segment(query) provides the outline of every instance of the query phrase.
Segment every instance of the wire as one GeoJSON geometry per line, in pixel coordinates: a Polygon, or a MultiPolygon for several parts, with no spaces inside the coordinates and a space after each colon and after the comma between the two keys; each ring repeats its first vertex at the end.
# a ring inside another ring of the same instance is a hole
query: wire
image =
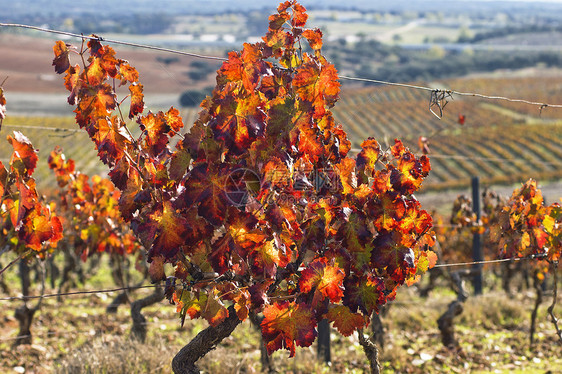
{"type": "MultiPolygon", "coordinates": [[[[396,86],[432,92],[430,102],[439,94],[444,95],[444,97],[455,95],[483,98],[489,100],[499,100],[522,103],[534,106],[539,106],[540,110],[547,108],[562,108],[562,104],[551,104],[521,99],[517,99],[496,95],[486,95],[478,93],[464,92],[451,89],[449,90],[416,85],[392,82],[381,80],[353,77],[340,75],[339,78],[343,80],[357,81],[373,83],[390,86],[396,86]]],[[[38,31],[63,35],[79,38],[83,40],[87,39],[116,44],[183,55],[199,58],[213,60],[226,61],[229,59],[215,56],[204,55],[149,45],[133,43],[110,39],[106,39],[96,35],[86,36],[79,34],[57,30],[22,24],[6,23],[0,23],[0,27],[12,27],[30,29],[38,31]]],[[[430,110],[439,118],[437,114],[432,111],[430,106],[430,110]]],[[[443,107],[439,107],[441,112],[443,107]]]]}
{"type": "Polygon", "coordinates": [[[110,293],[119,291],[139,289],[148,288],[154,288],[159,286],[157,285],[144,285],[142,286],[135,286],[118,288],[86,291],[79,291],[62,293],[41,295],[42,296],[28,296],[12,297],[8,297],[0,298],[0,302],[1,301],[28,300],[53,297],[66,296],[87,294],[106,293],[110,293]]]}
{"type": "Polygon", "coordinates": [[[340,75],[339,78],[344,80],[359,81],[364,82],[375,83],[383,85],[403,87],[408,88],[428,91],[432,92],[437,91],[444,91],[442,90],[423,86],[407,84],[403,83],[390,82],[381,80],[362,78],[352,77],[340,75]]]}
{"type": "Polygon", "coordinates": [[[115,44],[148,49],[171,53],[193,57],[212,60],[227,61],[227,58],[205,55],[181,51],[160,47],[135,43],[121,41],[103,38],[95,35],[86,36],[79,34],[57,30],[54,30],[30,25],[6,23],[0,23],[0,27],[13,27],[29,29],[45,32],[69,36],[79,38],[85,40],[87,39],[92,40],[96,40],[100,42],[105,42],[115,44]]]}
{"type": "MultiPolygon", "coordinates": [[[[3,297],[5,298],[0,298],[0,301],[29,300],[43,298],[88,294],[104,293],[108,293],[127,290],[158,287],[158,285],[144,285],[142,286],[137,286],[108,289],[84,291],[66,292],[67,293],[48,294],[40,296],[3,297]]],[[[473,262],[453,263],[437,264],[432,268],[439,268],[474,265],[503,263],[503,262],[527,260],[545,257],[544,255],[532,255],[534,256],[512,258],[493,260],[477,261],[473,262]]]]}
{"type": "Polygon", "coordinates": [[[493,264],[514,261],[518,261],[535,259],[545,257],[544,255],[535,255],[531,256],[525,257],[520,257],[492,260],[488,260],[469,262],[457,263],[453,263],[437,264],[432,268],[444,268],[448,267],[467,266],[487,264],[493,264]]]}
{"type": "Polygon", "coordinates": [[[517,99],[494,95],[486,95],[478,93],[464,92],[451,89],[451,90],[433,88],[429,87],[399,83],[391,82],[380,80],[343,76],[338,76],[342,79],[346,80],[367,82],[391,86],[396,86],[414,89],[429,91],[433,94],[438,93],[443,93],[450,96],[454,95],[463,96],[476,97],[491,100],[501,100],[511,102],[515,102],[527,104],[535,106],[539,106],[541,110],[545,108],[562,108],[562,104],[550,104],[542,102],[538,102],[522,99],[517,99]]]}
{"type": "Polygon", "coordinates": [[[8,125],[4,124],[2,127],[21,128],[33,129],[60,132],[81,132],[84,130],[78,129],[62,128],[52,127],[38,126],[28,125],[24,125],[12,124],[8,125]]]}

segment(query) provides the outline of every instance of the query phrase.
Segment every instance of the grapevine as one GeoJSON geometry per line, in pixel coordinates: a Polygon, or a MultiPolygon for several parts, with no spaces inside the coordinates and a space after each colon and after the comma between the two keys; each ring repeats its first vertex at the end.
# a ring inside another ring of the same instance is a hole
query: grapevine
{"type": "Polygon", "coordinates": [[[197,337],[177,355],[173,365],[176,372],[195,370],[194,362],[234,329],[250,313],[263,313],[262,334],[269,354],[284,347],[293,357],[296,346],[309,346],[315,340],[317,322],[326,317],[340,333],[347,336],[369,324],[370,314],[395,297],[398,286],[415,282],[437,259],[428,247],[434,244],[431,218],[413,195],[430,171],[428,156],[416,157],[398,140],[385,151],[373,137],[364,141],[356,158],[349,157],[350,143],[344,130],[336,123],[330,109],[337,101],[340,86],[336,70],[321,54],[322,34],[319,29],[306,29],[306,8],[294,1],[286,1],[270,19],[269,30],[261,43],[245,44],[241,52],[230,52],[227,60],[217,72],[217,84],[212,95],[203,101],[199,117],[186,134],[179,134],[184,124],[176,108],[157,113],[145,112],[143,90],[136,70],[95,36],[78,49],[59,41],[55,44],[55,72],[65,74],[65,87],[71,92],[68,101],[75,106],[76,122],[89,133],[101,160],[110,167],[110,179],[122,192],[119,202],[120,211],[147,249],[153,281],[166,278],[163,264],[170,263],[175,269],[167,288],[168,298],[176,304],[181,317],[205,318],[211,326],[209,331],[219,334],[208,348],[197,337]],[[123,100],[117,98],[118,87],[128,87],[129,108],[126,119],[123,100]],[[78,53],[84,65],[70,65],[70,52],[78,53]],[[136,121],[142,133],[135,138],[130,127],[136,121]],[[172,149],[171,145],[176,136],[180,139],[172,149]]]}
{"type": "MultiPolygon", "coordinates": [[[[529,180],[520,188],[515,190],[498,217],[499,223],[492,232],[499,244],[501,255],[505,257],[532,257],[544,260],[550,265],[554,280],[554,289],[552,303],[548,308],[548,312],[555,327],[560,343],[562,343],[562,331],[558,325],[558,320],[553,311],[557,297],[557,278],[558,264],[562,250],[562,209],[559,203],[554,203],[549,206],[545,206],[541,191],[534,180],[529,180]]],[[[545,267],[538,264],[540,278],[544,278],[545,267]]]]}
{"type": "Polygon", "coordinates": [[[0,241],[0,246],[10,248],[22,258],[36,256],[40,258],[45,258],[46,254],[55,247],[56,243],[62,238],[62,227],[60,219],[51,213],[51,205],[44,205],[35,187],[36,183],[32,175],[36,167],[38,159],[36,152],[31,143],[21,132],[14,132],[13,136],[8,134],[7,139],[14,150],[7,168],[0,161],[0,227],[2,231],[2,237],[0,241]]]}
{"type": "MultiPolygon", "coordinates": [[[[0,161],[0,228],[1,232],[0,241],[0,246],[2,253],[9,250],[17,255],[16,259],[0,270],[0,275],[13,264],[19,262],[22,290],[23,296],[28,296],[30,282],[28,261],[35,259],[43,260],[55,248],[57,243],[62,239],[62,225],[60,219],[52,212],[53,204],[44,204],[37,191],[35,180],[32,176],[38,161],[37,152],[29,140],[19,132],[14,132],[13,136],[8,134],[7,140],[14,149],[7,168],[0,161]]],[[[41,308],[41,298],[35,307],[29,308],[26,302],[15,311],[15,316],[20,324],[20,332],[14,344],[31,343],[31,333],[30,328],[33,316],[41,308]]],[[[5,116],[5,107],[6,101],[3,91],[0,87],[0,122],[5,116]]],[[[44,294],[44,274],[43,272],[41,293],[44,294]]]]}

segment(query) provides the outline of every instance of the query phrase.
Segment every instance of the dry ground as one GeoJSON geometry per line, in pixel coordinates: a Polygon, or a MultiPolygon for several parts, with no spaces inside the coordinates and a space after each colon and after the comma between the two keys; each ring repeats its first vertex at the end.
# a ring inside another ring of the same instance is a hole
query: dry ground
{"type": "MultiPolygon", "coordinates": [[[[49,94],[58,93],[62,94],[66,92],[63,86],[61,77],[56,76],[52,64],[53,56],[53,46],[58,37],[43,34],[39,37],[33,37],[0,32],[0,83],[7,77],[9,78],[4,85],[7,97],[11,92],[18,93],[45,93],[49,94]]],[[[139,72],[145,91],[148,95],[159,94],[179,94],[185,90],[206,87],[214,84],[214,77],[211,73],[208,80],[193,84],[185,74],[190,69],[189,64],[196,59],[191,57],[122,46],[111,45],[117,52],[117,57],[128,60],[139,72]],[[178,61],[167,65],[156,58],[177,57],[178,61]]],[[[80,39],[75,39],[64,40],[80,49],[80,39]]],[[[71,56],[71,61],[75,64],[80,63],[79,56],[71,56]]],[[[219,67],[221,63],[217,62],[215,66],[219,67]]],[[[212,51],[207,54],[218,54],[212,51]]]]}
{"type": "MultiPolygon", "coordinates": [[[[436,320],[454,297],[446,288],[432,293],[428,299],[418,298],[413,288],[402,291],[382,319],[386,329],[386,342],[382,357],[383,373],[550,373],[562,372],[562,358],[560,346],[556,341],[553,325],[546,318],[546,301],[539,311],[538,343],[531,349],[528,343],[529,317],[533,299],[533,292],[525,292],[509,297],[501,292],[491,291],[480,297],[472,297],[466,302],[463,314],[457,318],[457,335],[462,349],[451,351],[442,346],[436,320]]],[[[169,373],[171,357],[205,325],[199,321],[188,321],[181,329],[173,307],[164,302],[145,311],[148,321],[149,335],[146,345],[128,340],[130,325],[128,306],[121,306],[116,315],[108,315],[103,311],[110,300],[106,294],[93,294],[88,297],[72,296],[59,303],[54,299],[46,299],[33,325],[34,344],[12,348],[13,339],[17,334],[17,323],[13,317],[13,310],[20,302],[1,302],[0,315],[0,372],[5,373],[148,373],[169,373]]],[[[279,373],[363,373],[368,367],[356,336],[345,338],[334,332],[332,336],[332,363],[328,367],[316,360],[315,347],[298,348],[295,359],[289,359],[286,351],[276,352],[273,357],[279,373]]],[[[200,366],[207,373],[260,373],[259,352],[259,335],[249,323],[245,322],[215,350],[202,360],[200,366]]],[[[143,293],[138,290],[134,297],[138,297],[143,293]]]]}

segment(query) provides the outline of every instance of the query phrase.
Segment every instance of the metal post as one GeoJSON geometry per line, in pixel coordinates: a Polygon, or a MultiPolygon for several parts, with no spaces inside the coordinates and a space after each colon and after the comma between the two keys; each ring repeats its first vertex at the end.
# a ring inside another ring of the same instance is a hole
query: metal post
{"type": "Polygon", "coordinates": [[[331,362],[330,337],[330,325],[328,319],[322,319],[318,324],[318,338],[317,349],[318,359],[323,361],[323,362],[327,363],[331,362]]]}
{"type": "MultiPolygon", "coordinates": [[[[479,177],[472,177],[472,191],[473,211],[476,215],[479,222],[481,218],[481,211],[479,181],[479,177]]],[[[482,294],[482,264],[473,264],[473,283],[474,291],[476,295],[482,294]]],[[[482,239],[481,234],[477,233],[473,233],[473,261],[477,262],[479,261],[483,261],[482,246],[482,239]]]]}

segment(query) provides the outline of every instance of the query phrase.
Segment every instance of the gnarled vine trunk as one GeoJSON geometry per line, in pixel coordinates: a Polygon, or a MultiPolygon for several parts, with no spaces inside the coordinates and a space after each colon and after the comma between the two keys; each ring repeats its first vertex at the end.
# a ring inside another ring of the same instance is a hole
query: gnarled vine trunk
{"type": "Polygon", "coordinates": [[[384,352],[385,336],[384,326],[380,317],[381,314],[385,314],[388,307],[388,303],[380,307],[379,313],[373,312],[371,320],[371,325],[372,337],[375,342],[379,345],[384,352]]]}
{"type": "Polygon", "coordinates": [[[463,303],[468,297],[464,287],[464,281],[461,277],[470,275],[471,271],[469,270],[463,272],[459,271],[451,273],[451,278],[453,282],[453,287],[457,293],[457,299],[450,303],[447,310],[440,317],[437,322],[441,335],[442,343],[449,348],[455,348],[459,346],[459,344],[455,337],[454,330],[454,318],[462,313],[463,309],[463,303]]]}
{"type": "MultiPolygon", "coordinates": [[[[14,315],[17,320],[18,320],[20,329],[13,346],[17,346],[21,344],[31,344],[32,340],[31,327],[35,313],[40,309],[42,302],[42,298],[40,298],[36,306],[29,308],[26,301],[24,299],[24,304],[16,309],[14,315]]],[[[22,294],[24,297],[29,296],[29,290],[31,285],[30,268],[24,260],[20,260],[19,267],[20,278],[22,287],[22,294]]],[[[45,289],[45,270],[43,266],[40,273],[41,287],[41,295],[44,295],[45,289]]]]}
{"type": "Polygon", "coordinates": [[[131,315],[133,322],[131,333],[132,337],[142,342],[145,342],[147,333],[146,319],[141,312],[143,308],[154,304],[159,302],[163,300],[165,296],[164,291],[161,285],[158,285],[154,290],[154,292],[146,297],[135,301],[131,305],[131,315]]]}
{"type": "Polygon", "coordinates": [[[200,372],[195,363],[218,345],[224,339],[229,336],[241,322],[236,313],[233,305],[228,308],[229,315],[225,320],[215,327],[209,326],[198,334],[185,346],[176,354],[172,361],[172,369],[175,374],[195,374],[200,372]]]}
{"type": "Polygon", "coordinates": [[[23,344],[31,344],[32,342],[31,326],[33,319],[34,315],[38,309],[36,308],[30,308],[25,304],[15,309],[14,317],[18,320],[19,326],[19,332],[13,345],[16,346],[23,344]]]}
{"type": "Polygon", "coordinates": [[[534,336],[536,329],[536,318],[538,313],[538,309],[542,301],[543,295],[542,282],[538,277],[538,273],[536,270],[533,275],[533,284],[536,292],[536,296],[534,308],[531,314],[530,338],[530,345],[533,346],[534,342],[534,336]]]}
{"type": "Polygon", "coordinates": [[[106,308],[106,313],[109,314],[113,314],[117,313],[119,305],[125,304],[129,302],[129,296],[128,294],[129,290],[124,290],[117,295],[106,308]]]}
{"type": "Polygon", "coordinates": [[[371,374],[380,374],[380,369],[381,371],[380,365],[378,359],[378,349],[368,336],[364,336],[363,329],[358,329],[359,343],[363,348],[366,356],[369,362],[371,374]]]}

